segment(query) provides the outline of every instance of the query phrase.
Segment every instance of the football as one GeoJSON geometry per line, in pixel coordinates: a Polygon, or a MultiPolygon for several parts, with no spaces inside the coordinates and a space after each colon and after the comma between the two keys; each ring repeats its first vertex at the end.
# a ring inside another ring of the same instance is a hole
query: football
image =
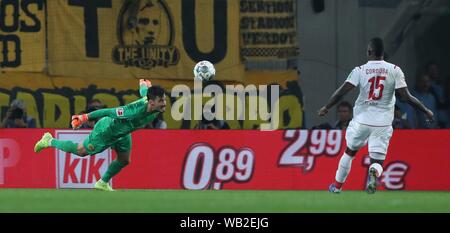
{"type": "Polygon", "coordinates": [[[214,66],[211,62],[204,60],[205,61],[201,61],[196,64],[193,71],[194,73],[194,80],[196,80],[203,81],[203,82],[211,80],[215,75],[215,70],[214,66]]]}

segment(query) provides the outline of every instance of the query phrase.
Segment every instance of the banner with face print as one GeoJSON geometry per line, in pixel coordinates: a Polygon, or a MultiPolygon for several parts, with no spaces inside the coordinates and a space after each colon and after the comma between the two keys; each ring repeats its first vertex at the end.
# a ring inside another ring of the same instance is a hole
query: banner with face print
{"type": "Polygon", "coordinates": [[[193,76],[193,68],[198,61],[208,60],[214,64],[217,71],[216,80],[242,80],[244,75],[244,66],[240,59],[239,50],[239,22],[238,15],[239,1],[205,0],[187,1],[165,0],[99,0],[93,1],[69,0],[67,1],[48,1],[48,35],[49,71],[51,75],[102,78],[118,78],[145,77],[153,79],[180,79],[191,80],[193,76]]]}

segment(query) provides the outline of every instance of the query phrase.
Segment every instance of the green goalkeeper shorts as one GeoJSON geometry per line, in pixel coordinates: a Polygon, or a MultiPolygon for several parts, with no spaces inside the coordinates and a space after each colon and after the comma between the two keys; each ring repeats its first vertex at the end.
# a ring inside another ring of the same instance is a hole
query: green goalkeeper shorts
{"type": "Polygon", "coordinates": [[[108,126],[112,118],[107,117],[103,118],[96,123],[94,128],[89,135],[84,141],[83,144],[87,152],[87,154],[92,155],[97,154],[105,150],[110,147],[118,152],[127,152],[131,151],[132,144],[131,133],[124,136],[117,138],[111,135],[111,131],[108,126]]]}

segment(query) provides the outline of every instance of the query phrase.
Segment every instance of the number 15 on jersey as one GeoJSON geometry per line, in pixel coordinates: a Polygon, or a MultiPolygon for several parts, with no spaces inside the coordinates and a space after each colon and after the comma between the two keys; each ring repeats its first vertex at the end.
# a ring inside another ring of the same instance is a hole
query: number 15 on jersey
{"type": "Polygon", "coordinates": [[[370,85],[370,89],[368,99],[371,100],[378,100],[382,98],[382,96],[384,88],[384,80],[386,80],[386,77],[382,76],[376,76],[371,78],[367,81],[372,85],[370,85]]]}

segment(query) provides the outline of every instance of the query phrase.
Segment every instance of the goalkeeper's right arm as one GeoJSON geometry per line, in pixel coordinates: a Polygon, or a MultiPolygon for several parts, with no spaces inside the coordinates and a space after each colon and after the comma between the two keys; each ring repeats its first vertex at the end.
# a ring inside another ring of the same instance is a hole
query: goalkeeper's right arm
{"type": "Polygon", "coordinates": [[[100,109],[87,114],[77,115],[72,116],[72,128],[76,129],[80,127],[85,122],[89,120],[94,120],[103,117],[109,117],[117,119],[131,119],[146,110],[147,106],[147,101],[142,100],[131,103],[127,105],[115,108],[100,109]]]}
{"type": "MultiPolygon", "coordinates": [[[[92,120],[107,116],[112,118],[123,119],[127,119],[134,118],[135,115],[143,111],[146,111],[146,105],[147,107],[146,101],[137,101],[127,105],[115,108],[100,109],[87,114],[77,115],[73,115],[71,123],[73,129],[79,129],[83,123],[89,121],[87,120],[92,120]]],[[[140,94],[142,98],[147,95],[148,88],[152,86],[150,81],[145,79],[140,79],[139,83],[140,87],[140,94]]]]}
{"type": "Polygon", "coordinates": [[[146,101],[137,101],[124,106],[119,107],[115,108],[110,108],[97,110],[87,114],[87,118],[90,120],[92,119],[96,119],[107,116],[108,117],[119,119],[131,119],[133,118],[139,113],[146,110],[146,105],[147,107],[146,101]]]}

